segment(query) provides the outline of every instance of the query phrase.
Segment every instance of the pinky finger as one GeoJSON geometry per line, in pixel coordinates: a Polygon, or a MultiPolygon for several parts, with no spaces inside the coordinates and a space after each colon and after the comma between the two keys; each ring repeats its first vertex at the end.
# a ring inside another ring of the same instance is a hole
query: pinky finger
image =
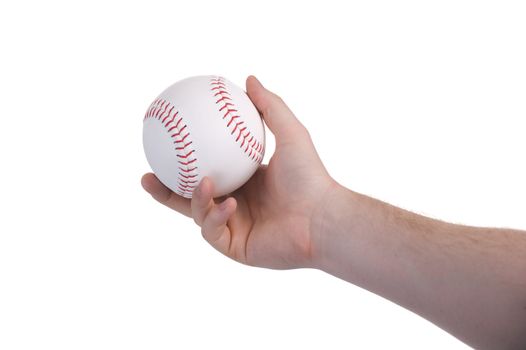
{"type": "Polygon", "coordinates": [[[227,222],[235,211],[237,204],[236,200],[233,198],[227,198],[226,200],[219,204],[212,207],[206,216],[202,224],[202,234],[206,241],[223,254],[228,255],[231,238],[231,234],[230,230],[227,226],[227,222]]]}

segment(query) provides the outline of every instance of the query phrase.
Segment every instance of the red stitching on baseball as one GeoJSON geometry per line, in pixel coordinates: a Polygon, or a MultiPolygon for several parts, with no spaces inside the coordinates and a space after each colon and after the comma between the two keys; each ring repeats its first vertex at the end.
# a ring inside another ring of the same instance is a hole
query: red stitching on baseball
{"type": "Polygon", "coordinates": [[[192,141],[191,141],[187,143],[186,143],[182,146],[176,147],[176,150],[182,150],[184,149],[191,144],[192,144],[192,141]]]}
{"type": "MultiPolygon", "coordinates": [[[[236,131],[238,126],[243,124],[245,122],[243,121],[236,123],[233,130],[231,131],[231,135],[233,135],[235,131],[236,131]]],[[[237,143],[237,140],[236,141],[237,143]]]]}
{"type": "MultiPolygon", "coordinates": [[[[248,136],[249,134],[250,136],[250,132],[247,132],[244,136],[243,134],[243,139],[241,144],[240,147],[241,149],[245,143],[246,139],[248,136]]],[[[247,146],[248,148],[248,143],[247,146]]]]}
{"type": "Polygon", "coordinates": [[[233,123],[233,128],[230,133],[235,137],[235,142],[240,142],[240,147],[249,158],[259,163],[263,157],[263,144],[258,141],[245,126],[239,127],[245,122],[240,119],[234,120],[242,116],[233,113],[238,113],[233,100],[227,95],[231,95],[228,91],[223,77],[215,77],[210,79],[211,90],[214,97],[220,96],[221,98],[217,99],[215,103],[219,105],[219,111],[224,113],[222,120],[229,118],[226,126],[230,129],[230,128],[233,123]],[[234,135],[237,130],[239,132],[237,137],[234,135]],[[243,150],[245,143],[247,144],[246,148],[243,150]],[[246,139],[250,137],[248,141],[246,139]]]}
{"type": "Polygon", "coordinates": [[[182,135],[180,134],[188,127],[185,125],[180,129],[178,129],[178,132],[171,135],[172,138],[182,135]]]}
{"type": "Polygon", "coordinates": [[[179,167],[180,170],[184,172],[191,172],[196,169],[197,169],[197,167],[189,168],[183,168],[179,167]]]}
{"type": "Polygon", "coordinates": [[[160,106],[157,110],[157,112],[155,116],[157,118],[160,111],[166,102],[167,101],[163,101],[160,106]]]}
{"type": "Polygon", "coordinates": [[[148,112],[147,117],[152,117],[160,101],[158,100],[153,103],[152,104],[150,110],[148,112]]]}
{"type": "Polygon", "coordinates": [[[160,121],[170,135],[170,137],[175,139],[174,141],[177,158],[182,159],[178,161],[179,165],[178,167],[180,171],[178,173],[176,193],[183,196],[192,194],[193,190],[197,185],[198,179],[193,179],[198,177],[195,153],[195,149],[191,148],[192,141],[188,139],[190,135],[187,129],[187,125],[180,127],[183,120],[182,116],[179,116],[179,111],[175,110],[175,106],[163,99],[157,99],[151,104],[146,113],[144,120],[150,118],[154,118],[160,121]],[[175,125],[169,126],[174,123],[175,121],[175,125]],[[172,134],[173,130],[176,132],[172,134]]]}
{"type": "Polygon", "coordinates": [[[190,135],[188,134],[186,134],[181,140],[177,140],[173,142],[175,143],[184,143],[185,139],[190,135]]]}
{"type": "Polygon", "coordinates": [[[216,105],[217,104],[221,102],[227,100],[231,100],[231,98],[227,96],[222,96],[221,98],[216,101],[216,105]]]}
{"type": "Polygon", "coordinates": [[[242,136],[242,132],[247,129],[245,128],[247,127],[244,127],[239,130],[239,134],[237,138],[236,137],[236,142],[239,141],[240,137],[242,136]]]}
{"type": "Polygon", "coordinates": [[[224,94],[230,95],[230,93],[229,92],[224,90],[221,90],[217,92],[213,95],[216,96],[220,95],[222,96],[224,94]]]}
{"type": "Polygon", "coordinates": [[[221,111],[224,109],[229,107],[230,106],[235,106],[231,103],[228,102],[224,104],[225,105],[218,110],[221,111]]]}
{"type": "MultiPolygon", "coordinates": [[[[172,107],[168,113],[168,114],[162,121],[163,125],[165,123],[166,119],[168,119],[174,108],[174,106],[172,106],[172,107]]],[[[178,114],[178,112],[177,110],[175,114],[174,114],[172,118],[168,123],[171,123],[175,118],[178,114]]],[[[167,124],[164,125],[167,126],[167,124]]]]}
{"type": "Polygon", "coordinates": [[[225,83],[220,79],[224,79],[220,77],[216,78],[212,78],[211,81],[211,85],[225,86],[225,83]]]}
{"type": "Polygon", "coordinates": [[[236,115],[234,116],[232,116],[229,122],[228,121],[227,127],[230,127],[231,123],[235,120],[233,119],[240,118],[240,116],[236,115]]]}
{"type": "Polygon", "coordinates": [[[181,155],[177,154],[177,157],[181,158],[186,159],[192,154],[196,151],[195,150],[191,150],[191,151],[184,155],[181,155]]]}
{"type": "Polygon", "coordinates": [[[239,110],[235,109],[227,109],[227,110],[224,115],[223,119],[231,113],[233,112],[237,112],[239,110]]]}
{"type": "Polygon", "coordinates": [[[185,184],[193,184],[198,182],[198,180],[187,180],[181,179],[180,181],[185,184]]]}
{"type": "Polygon", "coordinates": [[[184,162],[182,161],[178,161],[178,163],[179,163],[186,166],[191,164],[195,162],[196,161],[198,160],[196,159],[192,159],[192,160],[184,162]]]}
{"type": "Polygon", "coordinates": [[[161,119],[168,108],[168,104],[166,104],[163,111],[158,115],[159,120],[161,119]]]}
{"type": "Polygon", "coordinates": [[[180,172],[179,171],[179,175],[184,178],[187,179],[189,178],[193,178],[199,175],[195,174],[191,175],[186,175],[180,172]]]}

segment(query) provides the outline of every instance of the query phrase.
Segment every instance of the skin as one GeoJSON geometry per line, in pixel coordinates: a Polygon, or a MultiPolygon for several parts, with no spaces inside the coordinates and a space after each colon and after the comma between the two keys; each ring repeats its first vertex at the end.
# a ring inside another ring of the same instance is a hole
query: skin
{"type": "Polygon", "coordinates": [[[154,199],[180,213],[193,218],[206,241],[223,254],[243,264],[276,269],[316,268],[364,288],[417,313],[477,349],[526,349],[526,232],[516,230],[472,227],[450,224],[414,214],[352,191],[338,184],[326,171],[316,151],[308,132],[279,96],[264,88],[256,78],[252,76],[247,79],[247,93],[276,139],[276,149],[268,165],[261,166],[252,178],[241,188],[224,198],[212,199],[213,182],[205,177],[196,189],[191,200],[178,196],[166,187],[151,172],[142,177],[142,186],[154,199]]]}

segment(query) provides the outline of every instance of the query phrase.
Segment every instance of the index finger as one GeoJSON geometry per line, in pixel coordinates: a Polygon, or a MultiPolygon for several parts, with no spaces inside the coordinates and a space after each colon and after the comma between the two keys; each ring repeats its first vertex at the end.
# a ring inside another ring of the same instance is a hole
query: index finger
{"type": "Polygon", "coordinates": [[[191,212],[190,199],[188,199],[176,194],[158,180],[156,176],[152,173],[147,173],[142,177],[141,182],[144,189],[156,200],[162,204],[188,217],[192,217],[191,212]]]}

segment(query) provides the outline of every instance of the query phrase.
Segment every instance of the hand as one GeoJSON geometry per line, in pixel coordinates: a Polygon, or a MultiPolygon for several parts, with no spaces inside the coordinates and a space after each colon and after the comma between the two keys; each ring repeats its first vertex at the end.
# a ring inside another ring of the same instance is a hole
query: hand
{"type": "Polygon", "coordinates": [[[276,149],[268,165],[262,165],[248,182],[221,202],[212,198],[213,184],[209,178],[204,178],[196,189],[191,200],[178,196],[166,187],[151,173],[144,175],[142,179],[142,185],[157,201],[187,216],[191,216],[202,229],[202,235],[213,247],[230,258],[249,265],[280,269],[307,267],[313,267],[313,232],[311,232],[311,221],[324,205],[325,195],[338,185],[328,174],[317,154],[307,131],[281,99],[276,95],[264,88],[256,78],[251,76],[247,80],[247,93],[276,139],[276,149]]]}

